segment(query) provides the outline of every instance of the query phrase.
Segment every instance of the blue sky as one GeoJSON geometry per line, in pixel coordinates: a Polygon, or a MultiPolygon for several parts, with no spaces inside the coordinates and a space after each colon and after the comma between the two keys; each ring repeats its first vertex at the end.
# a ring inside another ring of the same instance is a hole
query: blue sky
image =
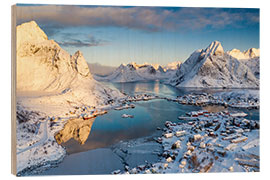
{"type": "Polygon", "coordinates": [[[166,64],[175,61],[183,61],[187,59],[192,52],[198,49],[206,48],[212,41],[217,40],[221,42],[225,51],[236,48],[242,51],[252,47],[259,48],[259,9],[217,8],[195,8],[161,7],[127,7],[105,6],[75,6],[53,5],[27,5],[19,4],[17,10],[17,23],[20,24],[31,20],[35,20],[48,36],[58,42],[60,46],[72,54],[78,50],[82,51],[87,61],[93,63],[97,62],[101,64],[115,66],[133,61],[139,63],[147,62],[152,63],[166,64]]]}

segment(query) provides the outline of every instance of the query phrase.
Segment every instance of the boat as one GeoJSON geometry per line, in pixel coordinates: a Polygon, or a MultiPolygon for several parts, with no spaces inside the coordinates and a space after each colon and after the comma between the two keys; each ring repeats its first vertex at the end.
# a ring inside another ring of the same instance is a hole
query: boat
{"type": "Polygon", "coordinates": [[[83,120],[88,120],[94,118],[94,116],[89,115],[85,115],[84,117],[83,115],[83,120]]]}
{"type": "Polygon", "coordinates": [[[127,114],[123,114],[122,117],[123,118],[133,118],[135,116],[127,114]]]}

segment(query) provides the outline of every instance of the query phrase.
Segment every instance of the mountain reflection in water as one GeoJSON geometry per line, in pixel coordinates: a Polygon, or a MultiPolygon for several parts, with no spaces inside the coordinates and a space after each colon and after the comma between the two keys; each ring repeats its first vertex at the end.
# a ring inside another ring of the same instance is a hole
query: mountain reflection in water
{"type": "MultiPolygon", "coordinates": [[[[120,110],[122,111],[112,110],[108,111],[108,113],[90,120],[76,119],[70,120],[60,132],[55,137],[58,143],[65,147],[68,154],[73,154],[99,148],[106,148],[120,142],[152,135],[154,133],[162,133],[162,131],[156,131],[157,127],[163,128],[166,121],[170,121],[176,123],[180,122],[178,118],[180,116],[186,116],[187,112],[205,109],[211,112],[214,112],[226,110],[236,110],[229,108],[225,108],[222,106],[209,106],[203,107],[181,104],[161,99],[156,99],[149,101],[142,101],[132,102],[135,106],[135,108],[120,110]],[[133,118],[122,118],[123,114],[133,115],[133,118]]],[[[158,81],[153,82],[144,82],[122,83],[103,83],[113,89],[117,89],[129,95],[144,93],[157,95],[163,97],[175,98],[175,97],[196,92],[202,93],[203,92],[212,93],[230,91],[229,89],[199,89],[185,88],[179,89],[163,84],[158,81]]],[[[239,110],[248,114],[247,119],[259,120],[259,110],[253,109],[243,109],[239,110]]]]}
{"type": "Polygon", "coordinates": [[[73,138],[75,140],[81,144],[82,145],[84,144],[90,134],[93,123],[95,119],[96,118],[92,118],[87,120],[81,119],[77,119],[71,119],[67,122],[62,130],[58,132],[55,136],[56,141],[60,144],[64,143],[73,138]]]}

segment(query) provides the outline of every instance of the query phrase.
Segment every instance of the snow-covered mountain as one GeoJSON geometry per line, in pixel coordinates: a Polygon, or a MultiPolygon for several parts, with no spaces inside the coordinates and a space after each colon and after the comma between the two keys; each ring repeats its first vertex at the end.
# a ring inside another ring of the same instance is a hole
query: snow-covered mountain
{"type": "Polygon", "coordinates": [[[169,63],[165,66],[163,68],[166,74],[166,78],[169,79],[173,76],[174,76],[177,70],[181,64],[183,62],[179,61],[175,61],[170,63],[169,63]]]}
{"type": "Polygon", "coordinates": [[[233,49],[233,50],[227,52],[227,54],[228,54],[235,58],[239,60],[244,59],[248,59],[260,57],[260,49],[252,48],[251,48],[243,52],[241,52],[241,51],[237,49],[233,49]]]}
{"type": "Polygon", "coordinates": [[[154,66],[150,64],[146,63],[141,65],[137,64],[134,62],[133,62],[126,65],[125,64],[121,64],[113,73],[109,75],[104,77],[99,76],[95,76],[93,77],[97,80],[103,81],[120,82],[133,82],[138,81],[151,80],[162,79],[166,78],[165,72],[163,68],[159,65],[154,66]]]}
{"type": "Polygon", "coordinates": [[[233,49],[233,50],[227,52],[227,54],[228,54],[237,59],[250,68],[250,69],[257,78],[259,78],[260,72],[260,49],[252,48],[251,48],[243,52],[237,49],[233,49]]]}
{"type": "MultiPolygon", "coordinates": [[[[222,46],[220,42],[214,40],[207,48],[202,50],[198,50],[192,53],[190,57],[182,64],[180,66],[174,76],[170,79],[169,83],[174,86],[179,87],[221,87],[246,88],[259,88],[259,78],[252,69],[252,67],[257,66],[251,60],[249,65],[238,59],[234,57],[236,53],[225,53],[222,46]]],[[[244,57],[256,57],[259,62],[258,53],[253,51],[245,51],[244,57]]]]}
{"type": "Polygon", "coordinates": [[[49,40],[45,33],[39,27],[36,22],[32,21],[17,26],[17,92],[32,92],[30,94],[41,94],[45,96],[39,96],[35,98],[29,98],[25,101],[31,103],[37,102],[43,105],[47,104],[52,105],[59,105],[63,106],[72,104],[81,105],[98,105],[106,103],[108,100],[123,96],[117,91],[105,87],[93,79],[82,53],[78,51],[72,56],[64,50],[53,40],[49,40]]]}
{"type": "Polygon", "coordinates": [[[175,61],[173,62],[169,63],[163,68],[167,71],[168,70],[177,70],[179,66],[180,66],[182,62],[180,61],[175,61]]]}

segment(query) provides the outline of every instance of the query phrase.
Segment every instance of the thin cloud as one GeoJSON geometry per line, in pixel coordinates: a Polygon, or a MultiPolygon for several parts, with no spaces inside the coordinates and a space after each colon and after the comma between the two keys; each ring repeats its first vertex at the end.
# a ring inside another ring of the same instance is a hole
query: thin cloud
{"type": "Polygon", "coordinates": [[[259,23],[259,9],[233,9],[211,8],[175,8],[174,10],[166,8],[154,7],[130,7],[128,8],[122,7],[86,6],[88,7],[74,6],[52,5],[48,5],[44,6],[17,6],[17,18],[19,23],[32,20],[36,20],[38,23],[51,25],[57,28],[68,26],[76,27],[77,26],[106,27],[118,27],[142,30],[151,32],[162,31],[195,30],[199,30],[203,28],[210,27],[216,29],[228,26],[239,27],[243,27],[259,23]]]}
{"type": "Polygon", "coordinates": [[[91,36],[90,35],[89,39],[85,40],[83,40],[68,38],[67,40],[61,41],[57,41],[57,42],[60,46],[67,47],[79,47],[77,48],[84,47],[101,46],[103,46],[107,44],[108,44],[108,42],[103,40],[97,39],[95,37],[91,36]]]}

